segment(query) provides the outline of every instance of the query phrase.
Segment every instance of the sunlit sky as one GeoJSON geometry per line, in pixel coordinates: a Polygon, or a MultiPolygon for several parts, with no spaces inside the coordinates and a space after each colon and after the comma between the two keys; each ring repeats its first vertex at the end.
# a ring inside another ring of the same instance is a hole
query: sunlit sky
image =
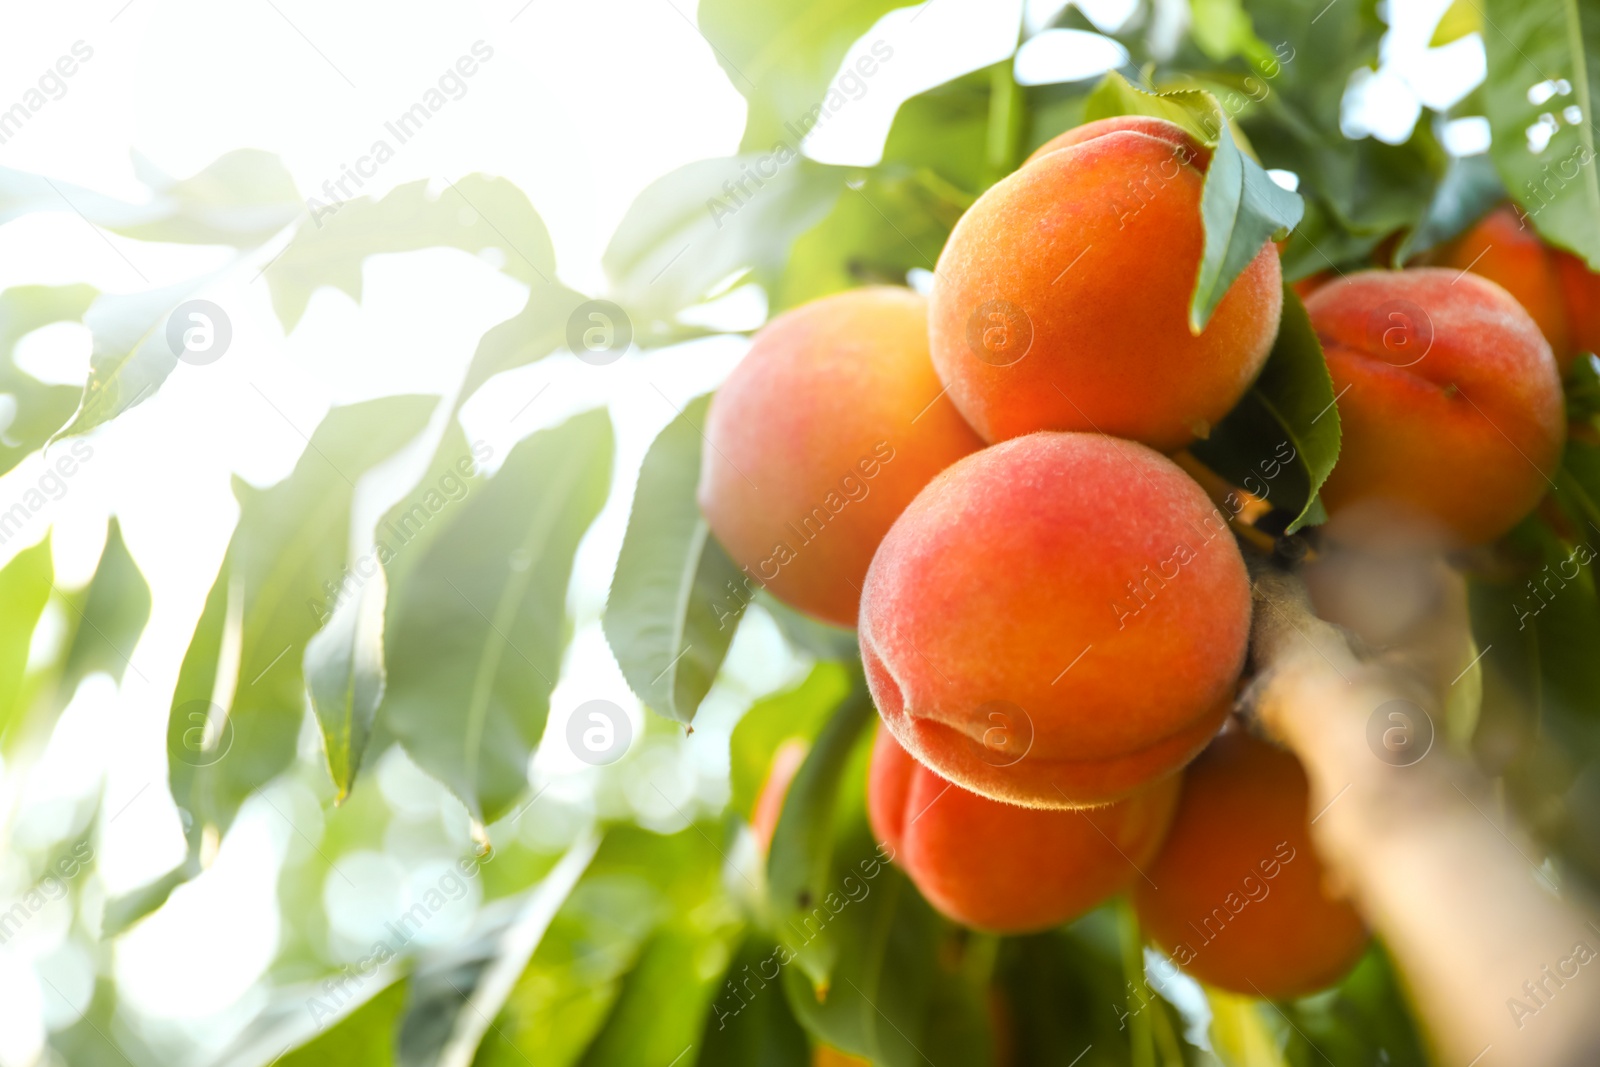
{"type": "MultiPolygon", "coordinates": [[[[692,0],[514,0],[472,3],[109,0],[88,4],[10,4],[0,14],[0,111],[80,42],[92,51],[61,92],[0,148],[0,164],[139,202],[134,152],[165,173],[186,177],[229,150],[254,146],[280,155],[305,196],[317,196],[461,56],[492,48],[461,94],[358,191],[378,195],[403,182],[484,172],[509,178],[526,192],[552,232],[563,281],[587,293],[604,293],[600,256],[610,232],[641,187],[680,164],[736,151],[745,105],[693,23],[692,0]]],[[[156,396],[89,438],[94,455],[22,533],[0,546],[0,564],[52,530],[58,587],[75,588],[91,575],[111,512],[120,516],[131,551],[153,588],[153,614],[120,688],[103,675],[86,680],[37,767],[0,773],[0,799],[18,846],[60,834],[71,804],[107,778],[96,884],[120,893],[162,873],[182,856],[182,834],[165,785],[164,725],[179,663],[237,517],[230,477],[265,486],[287,474],[328,406],[395,392],[452,393],[482,332],[521,309],[526,291],[487,263],[448,249],[368,259],[361,304],[331,289],[318,293],[294,334],[284,337],[258,274],[282,240],[237,263],[227,249],[159,246],[105,234],[68,210],[26,216],[0,228],[0,286],[87,281],[106,293],[135,292],[222,268],[201,295],[225,307],[235,335],[226,357],[206,367],[181,364],[156,396]]],[[[465,410],[468,432],[503,456],[516,439],[583,409],[610,402],[619,437],[618,494],[582,548],[571,597],[580,630],[550,718],[553,737],[576,702],[602,696],[636,709],[597,629],[639,456],[679,403],[715,385],[744,350],[739,339],[715,339],[595,368],[561,356],[510,374],[465,410]]],[[[244,1018],[255,1008],[243,996],[277,947],[274,871],[298,835],[321,818],[313,794],[287,787],[272,794],[281,812],[248,806],[211,870],[118,945],[116,970],[135,1006],[156,1016],[244,1018]]],[[[1021,6],[984,0],[935,0],[888,16],[863,39],[891,42],[895,59],[805,146],[812,157],[841,164],[874,162],[897,106],[908,96],[1010,53],[1021,6]]],[[[1350,86],[1347,134],[1404,138],[1423,103],[1446,106],[1483,73],[1477,37],[1431,52],[1425,45],[1445,0],[1396,3],[1382,70],[1350,86]]],[[[42,915],[0,952],[0,1063],[33,1063],[46,1025],[71,1023],[93,988],[89,958],[64,943],[66,909],[42,915]]],[[[1037,82],[1088,76],[1120,61],[1115,45],[1087,34],[1051,34],[1029,44],[1018,75],[1037,82]]],[[[90,345],[84,327],[62,323],[25,338],[18,361],[45,380],[80,383],[90,345]]],[[[770,633],[752,632],[729,666],[750,692],[773,687],[794,669],[770,633]]],[[[358,519],[367,529],[432,451],[425,441],[360,485],[358,519]]],[[[374,850],[346,865],[352,887],[396,886],[395,862],[374,850]]],[[[418,772],[401,762],[375,773],[394,804],[416,803],[418,772]]],[[[38,457],[0,478],[0,511],[39,481],[38,457]]],[[[364,910],[331,889],[326,904],[357,938],[364,910]]],[[[1123,0],[1084,3],[1096,25],[1114,27],[1131,6],[1123,0]]],[[[1468,122],[1447,132],[1456,151],[1480,150],[1486,133],[1468,122]]],[[[0,864],[0,896],[26,884],[11,862],[0,864]]],[[[1029,4],[1029,23],[1043,25],[1061,4],[1029,4]]],[[[35,642],[39,658],[60,628],[47,622],[35,642]]],[[[758,295],[736,313],[761,314],[758,295]]],[[[562,771],[560,753],[540,757],[562,771]]]]}

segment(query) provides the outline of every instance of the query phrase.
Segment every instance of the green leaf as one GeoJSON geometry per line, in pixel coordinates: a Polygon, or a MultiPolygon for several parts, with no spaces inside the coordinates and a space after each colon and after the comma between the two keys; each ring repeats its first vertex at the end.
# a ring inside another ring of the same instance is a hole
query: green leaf
{"type": "Polygon", "coordinates": [[[1257,64],[1268,62],[1273,58],[1273,51],[1256,34],[1249,14],[1240,0],[1189,0],[1192,13],[1191,34],[1198,47],[1209,57],[1219,61],[1240,55],[1257,64]]]}
{"type": "MultiPolygon", "coordinates": [[[[907,5],[906,0],[837,0],[801,5],[772,0],[707,0],[698,6],[698,26],[732,83],[750,102],[742,150],[765,151],[782,142],[796,150],[806,130],[849,104],[847,96],[830,87],[849,48],[887,12],[907,5]]],[[[885,44],[873,53],[883,65],[894,63],[893,49],[885,44]]]]}
{"type": "Polygon", "coordinates": [[[757,602],[773,619],[789,644],[795,651],[816,659],[843,662],[860,660],[860,649],[856,631],[815,620],[782,603],[763,589],[756,597],[757,602]]]}
{"type": "Polygon", "coordinates": [[[1159,998],[1145,985],[1128,986],[1119,958],[1118,932],[1113,908],[1107,905],[1066,927],[1020,937],[1008,937],[1000,941],[995,982],[1009,1007],[1017,1063],[1071,1063],[1077,1058],[1079,1067],[1120,1067],[1131,1063],[1129,1029],[1159,998]]]}
{"type": "Polygon", "coordinates": [[[824,219],[797,239],[774,293],[774,311],[790,308],[831,293],[868,284],[905,285],[909,269],[934,270],[939,253],[959,216],[972,203],[972,196],[950,184],[930,169],[888,165],[850,182],[824,219]]]}
{"type": "Polygon", "coordinates": [[[1332,991],[1295,1001],[1285,1009],[1294,1026],[1287,1036],[1286,1058],[1291,1067],[1311,1067],[1318,1063],[1381,1063],[1394,1067],[1427,1067],[1429,1062],[1418,1029],[1406,1010],[1406,998],[1389,957],[1380,944],[1374,943],[1357,967],[1332,991]]]}
{"type": "Polygon", "coordinates": [[[391,984],[308,1042],[294,1049],[275,1061],[276,1067],[320,1067],[327,1064],[339,1064],[343,1067],[391,1067],[395,1062],[396,1030],[407,991],[407,984],[402,981],[391,984]]]}
{"type": "Polygon", "coordinates": [[[424,547],[405,583],[392,589],[385,629],[388,684],[379,714],[419,766],[444,782],[482,823],[489,824],[508,811],[527,784],[527,759],[541,736],[567,636],[566,593],[576,547],[606,498],[612,463],[611,422],[603,411],[593,411],[520,441],[488,484],[424,547]]]}
{"type": "Polygon", "coordinates": [[[65,424],[77,407],[80,387],[41,383],[15,365],[15,345],[28,333],[57,322],[79,322],[98,293],[89,285],[17,286],[0,292],[0,393],[11,396],[12,410],[9,423],[0,428],[0,475],[10,470],[27,455],[40,448],[65,424]]]}
{"type": "Polygon", "coordinates": [[[1442,47],[1468,35],[1482,32],[1483,13],[1475,0],[1454,0],[1443,13],[1429,41],[1429,48],[1442,47]]]}
{"type": "Polygon", "coordinates": [[[850,692],[825,725],[791,783],[771,843],[767,865],[769,892],[779,936],[811,983],[821,988],[829,988],[832,970],[842,948],[831,930],[813,938],[804,926],[833,888],[835,840],[838,833],[841,785],[845,779],[847,767],[875,710],[863,678],[858,672],[852,677],[850,692]]]}
{"type": "Polygon", "coordinates": [[[1194,455],[1224,477],[1293,516],[1288,533],[1321,519],[1317,494],[1337,461],[1340,445],[1340,425],[1333,387],[1320,342],[1298,297],[1286,285],[1279,332],[1265,366],[1251,390],[1207,438],[1190,446],[1194,455]]]}
{"type": "Polygon", "coordinates": [[[192,845],[207,823],[226,831],[243,800],[290,765],[306,708],[305,681],[301,667],[306,647],[329,611],[324,599],[345,583],[354,482],[420,432],[437,399],[413,396],[388,398],[332,409],[317,429],[289,477],[264,491],[236,481],[242,514],[183,662],[173,699],[168,731],[169,772],[174,800],[188,815],[192,845]]]}
{"type": "Polygon", "coordinates": [[[749,276],[769,288],[786,263],[791,242],[825,215],[842,194],[846,171],[789,155],[767,153],[697,161],[668,173],[644,189],[631,205],[608,244],[602,262],[618,301],[645,321],[635,324],[646,333],[663,330],[682,311],[726,290],[735,281],[749,276]]]}
{"type": "Polygon", "coordinates": [[[1214,96],[1201,89],[1151,95],[1135,88],[1114,71],[1090,97],[1085,107],[1085,120],[1132,114],[1164,118],[1178,123],[1213,150],[1200,199],[1205,242],[1189,309],[1190,331],[1199,335],[1235,280],[1255,258],[1267,241],[1286,232],[1299,222],[1305,208],[1300,197],[1274,183],[1260,164],[1240,150],[1226,114],[1214,96]]]}
{"type": "Polygon", "coordinates": [[[191,854],[176,866],[154,881],[108,900],[101,921],[101,937],[107,940],[112,939],[164,905],[173,891],[198,875],[201,869],[197,852],[191,842],[191,854]]]}
{"type": "Polygon", "coordinates": [[[96,671],[103,671],[120,680],[151,611],[150,589],[124,543],[118,520],[113,516],[109,523],[106,542],[93,578],[83,591],[66,596],[71,637],[63,661],[61,687],[69,696],[81,679],[96,671]]]}
{"type": "Polygon", "coordinates": [[[5,609],[0,615],[0,734],[9,729],[18,712],[17,706],[33,634],[53,586],[53,568],[49,536],[38,544],[20,552],[0,570],[0,602],[5,609]]]}
{"type": "Polygon", "coordinates": [[[362,761],[385,685],[382,639],[385,588],[381,569],[356,593],[335,608],[327,624],[306,643],[302,666],[311,703],[320,724],[330,773],[337,790],[337,802],[342,802],[349,794],[362,761]]]}
{"type": "Polygon", "coordinates": [[[711,534],[696,498],[708,394],[690,402],[659,434],[643,459],[631,513],[604,614],[604,633],[631,688],[645,705],[678,722],[689,724],[715,680],[751,593],[743,587],[744,575],[711,534]]]}
{"type": "Polygon", "coordinates": [[[291,175],[278,156],[256,149],[240,149],[225,154],[194,175],[182,180],[169,177],[136,152],[134,159],[137,175],[153,192],[153,204],[166,208],[164,216],[110,226],[117,232],[140,240],[249,247],[261,244],[290,224],[305,208],[291,175]]]}
{"type": "Polygon", "coordinates": [[[697,826],[666,836],[624,824],[609,829],[588,869],[561,908],[503,1004],[474,1061],[475,1067],[568,1067],[579,1062],[667,1064],[693,1041],[708,998],[705,983],[720,976],[731,930],[720,886],[721,858],[697,826]],[[687,940],[700,946],[698,958],[675,950],[687,940]],[[657,1047],[681,1035],[682,1039],[662,1056],[657,1047]],[[683,1014],[661,1026],[660,1016],[683,1014]]]}
{"type": "Polygon", "coordinates": [[[746,817],[750,815],[768,774],[774,754],[785,740],[795,736],[811,741],[851,690],[851,675],[841,663],[818,663],[798,686],[756,702],[733,729],[730,740],[731,809],[746,817]]]}
{"type": "Polygon", "coordinates": [[[1453,159],[1438,186],[1425,216],[1398,246],[1394,256],[1394,265],[1402,266],[1413,257],[1442,245],[1463,233],[1505,198],[1505,191],[1487,154],[1453,159]]]}
{"type": "Polygon", "coordinates": [[[1600,88],[1600,5],[1593,0],[1565,0],[1549,6],[1529,5],[1512,0],[1484,0],[1487,76],[1481,92],[1492,132],[1490,152],[1508,191],[1547,241],[1586,259],[1592,269],[1600,269],[1600,167],[1596,158],[1593,105],[1600,88]],[[1539,145],[1534,140],[1536,125],[1543,125],[1539,145]]]}
{"type": "Polygon", "coordinates": [[[886,1067],[980,1067],[991,1062],[992,1052],[984,993],[960,973],[963,937],[958,929],[938,916],[901,872],[866,852],[847,884],[857,888],[848,898],[842,890],[833,894],[836,915],[818,905],[820,913],[832,916],[825,928],[839,947],[832,978],[823,996],[792,966],[784,970],[784,987],[792,1010],[808,1031],[828,1044],[886,1067]]]}
{"type": "MultiPolygon", "coordinates": [[[[396,1067],[428,1067],[472,1062],[491,1026],[513,992],[537,948],[593,860],[601,840],[595,833],[585,833],[539,881],[517,898],[480,911],[466,935],[420,954],[409,979],[404,1015],[399,1026],[396,1067]]],[[[457,863],[463,875],[476,872],[467,860],[457,863]]]]}
{"type": "Polygon", "coordinates": [[[134,238],[153,241],[229,245],[240,249],[257,246],[288,225],[303,208],[289,172],[275,155],[257,150],[245,149],[227,153],[190,178],[175,181],[135,155],[135,172],[153,191],[145,204],[131,204],[69,183],[7,168],[0,168],[0,223],[36,211],[74,212],[92,224],[134,238]]]}
{"type": "Polygon", "coordinates": [[[781,991],[770,987],[783,950],[769,940],[753,937],[746,940],[735,953],[719,987],[723,990],[734,989],[736,994],[719,993],[707,1015],[701,1038],[697,1067],[805,1067],[812,1063],[809,1043],[781,991]]]}
{"type": "Polygon", "coordinates": [[[457,400],[457,409],[494,375],[537,361],[554,352],[566,342],[568,321],[584,300],[583,295],[562,285],[538,283],[532,286],[525,306],[517,315],[493,327],[480,339],[457,400]]]}
{"type": "Polygon", "coordinates": [[[362,295],[362,264],[369,255],[404,252],[433,247],[453,247],[478,256],[492,249],[501,271],[531,287],[556,286],[553,245],[545,226],[521,190],[507,180],[472,174],[450,183],[436,196],[429,193],[426,179],[398,186],[378,201],[365,196],[334,205],[312,203],[312,216],[303,222],[282,252],[264,269],[276,314],[287,333],[299,323],[314,292],[322,286],[336,287],[358,302],[362,295]]]}
{"type": "Polygon", "coordinates": [[[167,322],[172,312],[217,275],[213,274],[185,280],[173,286],[130,294],[105,294],[98,297],[83,316],[93,335],[89,374],[76,415],[69,426],[57,433],[56,438],[82,434],[107,422],[152,396],[180,362],[167,337],[167,322]]]}
{"type": "Polygon", "coordinates": [[[1189,312],[1191,333],[1200,334],[1234,281],[1258,255],[1266,242],[1296,226],[1304,211],[1300,196],[1277,185],[1256,162],[1240,152],[1229,125],[1224,123],[1206,176],[1201,206],[1205,227],[1205,247],[1189,312]]]}
{"type": "Polygon", "coordinates": [[[1164,119],[1178,125],[1203,144],[1213,146],[1219,143],[1222,111],[1214,96],[1206,90],[1189,89],[1151,94],[1136,87],[1115,71],[1108,73],[1084,102],[1083,122],[1127,115],[1135,115],[1164,119]]]}

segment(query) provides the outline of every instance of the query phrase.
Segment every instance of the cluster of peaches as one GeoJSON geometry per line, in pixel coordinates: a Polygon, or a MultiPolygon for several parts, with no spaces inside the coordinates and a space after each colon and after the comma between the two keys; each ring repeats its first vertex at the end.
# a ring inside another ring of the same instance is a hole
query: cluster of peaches
{"type": "MultiPolygon", "coordinates": [[[[753,582],[804,614],[858,630],[864,669],[881,720],[868,783],[873,827],[929,902],[956,921],[996,933],[1047,929],[1130,889],[1144,929],[1191,974],[1222,987],[1269,997],[1295,996],[1335,982],[1362,954],[1368,937],[1356,911],[1328,893],[1309,839],[1308,781],[1294,756],[1226,724],[1244,666],[1252,613],[1251,580],[1228,520],[1188,471],[1200,469],[1185,447],[1208,434],[1253,384],[1275,341],[1285,297],[1277,246],[1266,242],[1197,333],[1186,314],[1205,240],[1199,206],[1209,150],[1165,120],[1129,117],[1092,122],[1057,137],[978,199],[957,224],[938,261],[930,298],[892,286],[839,293],[785,313],[766,327],[711,403],[698,499],[712,531],[753,582]]],[[[1333,380],[1343,437],[1340,463],[1322,490],[1330,537],[1394,532],[1453,548],[1497,539],[1538,503],[1562,453],[1565,425],[1559,363],[1535,319],[1502,287],[1477,275],[1443,267],[1357,273],[1326,281],[1306,298],[1333,380]]],[[[1560,356],[1600,318],[1584,319],[1591,278],[1584,272],[1561,319],[1560,356]]],[[[1472,235],[1449,254],[1475,256],[1472,235]]]]}

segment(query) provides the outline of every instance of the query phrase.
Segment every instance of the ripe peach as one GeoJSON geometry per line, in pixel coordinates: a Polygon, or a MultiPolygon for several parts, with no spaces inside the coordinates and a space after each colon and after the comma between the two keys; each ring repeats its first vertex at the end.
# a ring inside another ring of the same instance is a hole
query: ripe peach
{"type": "Polygon", "coordinates": [[[1562,389],[1550,349],[1531,317],[1504,289],[1478,276],[1441,267],[1355,273],[1317,290],[1307,301],[1307,310],[1324,347],[1336,394],[1342,429],[1341,455],[1321,494],[1334,520],[1330,530],[1368,537],[1373,526],[1397,527],[1410,521],[1427,528],[1426,539],[1459,545],[1481,544],[1500,536],[1537,504],[1559,462],[1565,433],[1562,389]]]}
{"type": "Polygon", "coordinates": [[[1193,139],[1187,132],[1171,121],[1152,117],[1127,115],[1095,120],[1065,131],[1043,144],[1029,156],[1024,165],[1060,149],[1074,146],[1114,132],[1129,131],[1153,137],[1191,154],[1204,165],[1210,159],[1210,150],[1193,139]]]}
{"type": "Polygon", "coordinates": [[[933,362],[957,407],[987,441],[996,442],[1040,430],[1090,430],[1133,439],[1170,452],[1203,435],[1231,409],[1259,372],[1277,332],[1283,294],[1277,250],[1268,241],[1221,301],[1205,331],[1190,334],[1187,312],[1205,240],[1198,202],[1209,155],[1176,126],[1161,119],[1092,122],[1046,145],[1023,167],[985,192],[959,220],[938,261],[929,313],[933,362]]]}
{"type": "Polygon", "coordinates": [[[1570,347],[1568,325],[1555,253],[1541,241],[1531,226],[1524,225],[1509,206],[1502,206],[1489,214],[1449,246],[1442,259],[1443,265],[1470,272],[1495,282],[1509,293],[1530,315],[1549,344],[1563,371],[1573,354],[1570,347]]]}
{"type": "Polygon", "coordinates": [[[1590,270],[1584,261],[1566,252],[1556,251],[1555,256],[1561,285],[1568,329],[1569,346],[1575,354],[1580,352],[1595,353],[1600,352],[1600,275],[1590,270]]]}
{"type": "Polygon", "coordinates": [[[1159,847],[1176,803],[1180,776],[1172,775],[1109,807],[1075,811],[1029,809],[984,798],[941,778],[914,760],[887,730],[880,730],[874,747],[868,789],[869,812],[874,833],[894,850],[894,858],[933,906],[959,923],[994,932],[1017,933],[1053,927],[1083,914],[1130,883],[1159,847]]]}
{"type": "Polygon", "coordinates": [[[706,423],[699,500],[712,532],[751,579],[793,607],[828,622],[847,627],[855,624],[861,585],[876,546],[902,509],[938,471],[983,445],[943,393],[929,360],[925,299],[908,289],[874,287],[831,295],[785,313],[767,325],[713,399],[706,423]]]}
{"type": "Polygon", "coordinates": [[[958,462],[930,483],[895,523],[871,565],[863,598],[859,636],[870,689],[888,729],[915,757],[949,780],[984,796],[1032,807],[1080,807],[1106,803],[1176,769],[1202,748],[1226,716],[1245,650],[1252,603],[1243,560],[1226,522],[1199,486],[1168,459],[1143,445],[1095,434],[1041,433],[1001,443],[958,462]]]}
{"type": "Polygon", "coordinates": [[[1287,998],[1311,992],[1335,982],[1362,957],[1368,934],[1353,907],[1326,894],[1323,872],[1310,841],[1307,780],[1294,755],[1238,731],[1220,735],[1185,771],[1177,812],[1163,847],[1134,889],[1137,912],[1146,932],[1194,977],[1229,990],[1271,998],[1287,998]]]}

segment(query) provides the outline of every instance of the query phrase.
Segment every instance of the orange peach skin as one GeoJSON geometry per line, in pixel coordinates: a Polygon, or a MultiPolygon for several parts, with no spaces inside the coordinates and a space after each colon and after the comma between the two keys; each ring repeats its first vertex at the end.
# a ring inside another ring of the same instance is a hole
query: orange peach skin
{"type": "Polygon", "coordinates": [[[1307,310],[1324,347],[1338,402],[1342,439],[1340,458],[1322,491],[1335,534],[1356,529],[1388,515],[1395,520],[1416,518],[1434,528],[1428,536],[1449,545],[1478,545],[1502,535],[1538,503],[1560,461],[1565,433],[1562,389],[1550,348],[1533,320],[1504,289],[1476,275],[1441,267],[1357,273],[1318,289],[1307,301],[1307,310]]]}
{"type": "Polygon", "coordinates": [[[999,444],[960,461],[933,481],[896,522],[871,564],[858,633],[871,692],[886,726],[913,755],[944,777],[981,795],[1034,808],[1081,807],[1109,803],[1180,767],[1205,745],[1225,717],[1243,660],[1251,609],[1248,578],[1233,536],[1200,487],[1167,458],[1139,444],[1093,434],[1040,433],[999,444]]]}
{"type": "Polygon", "coordinates": [[[1181,775],[1168,776],[1129,798],[1108,807],[1078,811],[1029,809],[988,799],[949,783],[915,761],[887,730],[880,730],[874,747],[868,789],[869,814],[875,834],[893,849],[894,859],[936,909],[957,922],[995,933],[1019,933],[1044,929],[1072,920],[1128,886],[1157,851],[1173,814],[1181,775]]]}
{"type": "Polygon", "coordinates": [[[873,287],[828,296],[782,314],[757,334],[749,352],[712,399],[706,428],[698,499],[712,532],[749,577],[788,604],[823,621],[846,627],[855,625],[861,586],[876,547],[898,514],[937,472],[983,445],[943,393],[929,361],[925,299],[908,289],[873,287]]]}
{"type": "Polygon", "coordinates": [[[1040,430],[1095,430],[1172,451],[1205,434],[1231,409],[1259,372],[1277,332],[1283,294],[1277,250],[1269,241],[1228,291],[1202,334],[1190,334],[1187,313],[1205,239],[1198,205],[1208,156],[1174,124],[1145,119],[1118,129],[1099,122],[1062,136],[1066,144],[1041,154],[984,193],[959,221],[939,258],[931,301],[930,332],[934,365],[959,410],[987,441],[999,441],[1040,430]],[[1155,123],[1167,136],[1140,132],[1155,123]]]}
{"type": "Polygon", "coordinates": [[[1221,735],[1185,770],[1178,810],[1162,849],[1134,888],[1137,911],[1144,930],[1192,976],[1235,992],[1277,999],[1299,996],[1330,985],[1343,976],[1363,955],[1369,937],[1358,914],[1346,903],[1327,896],[1322,868],[1310,843],[1307,780],[1295,756],[1239,731],[1221,735]]]}
{"type": "Polygon", "coordinates": [[[1443,258],[1443,265],[1470,272],[1499,284],[1528,312],[1549,344],[1558,365],[1564,371],[1575,353],[1571,346],[1568,320],[1556,253],[1539,239],[1531,225],[1525,226],[1509,206],[1498,207],[1450,245],[1443,258]]]}

